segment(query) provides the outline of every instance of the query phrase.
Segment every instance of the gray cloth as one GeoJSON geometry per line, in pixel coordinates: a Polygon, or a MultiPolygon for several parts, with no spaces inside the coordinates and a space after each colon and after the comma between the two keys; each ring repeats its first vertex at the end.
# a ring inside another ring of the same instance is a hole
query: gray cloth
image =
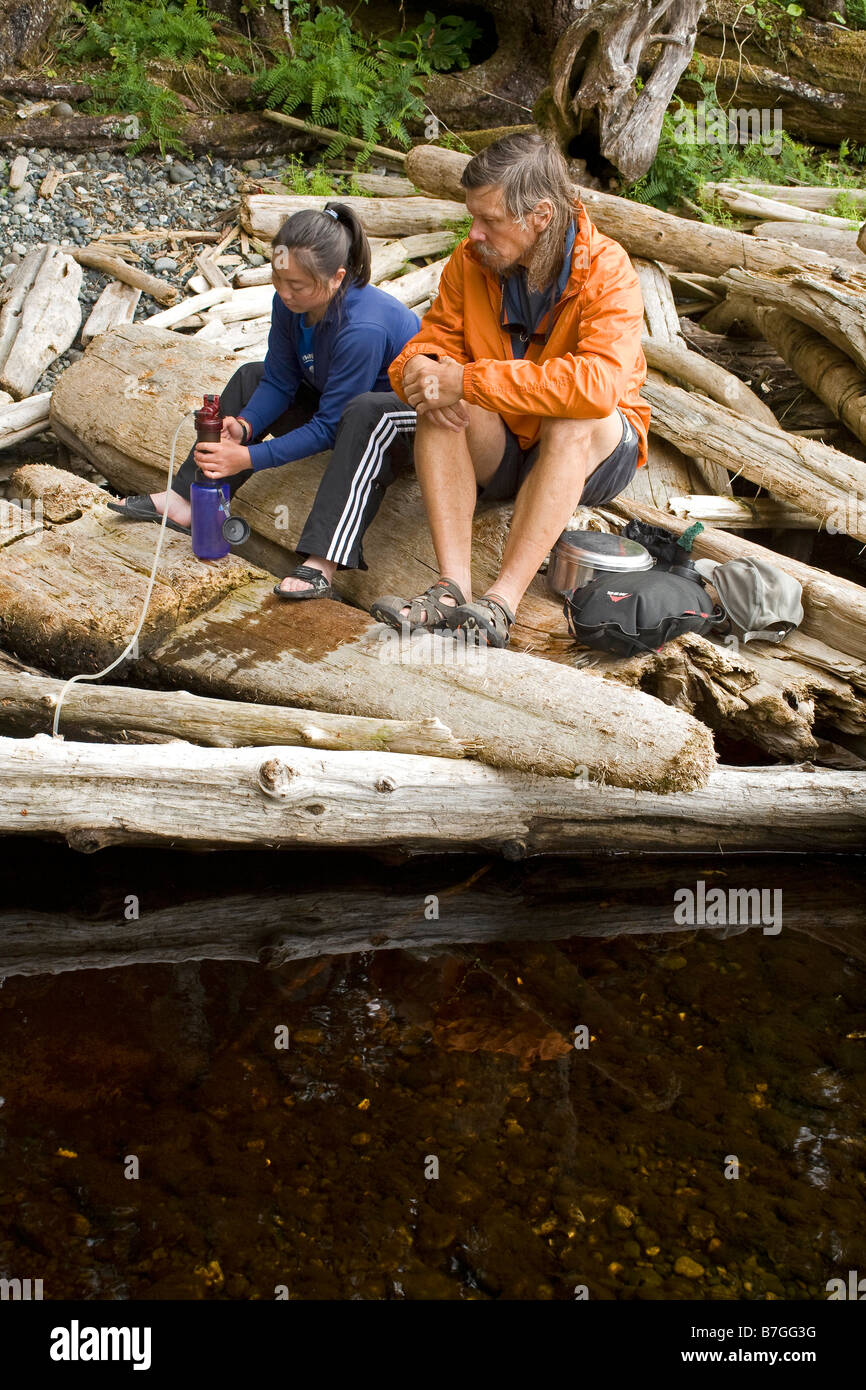
{"type": "Polygon", "coordinates": [[[743,559],[729,561],[723,564],[705,559],[696,561],[696,568],[714,587],[733,628],[744,642],[755,640],[780,642],[803,621],[802,588],[797,580],[779,568],[763,560],[743,559]]]}

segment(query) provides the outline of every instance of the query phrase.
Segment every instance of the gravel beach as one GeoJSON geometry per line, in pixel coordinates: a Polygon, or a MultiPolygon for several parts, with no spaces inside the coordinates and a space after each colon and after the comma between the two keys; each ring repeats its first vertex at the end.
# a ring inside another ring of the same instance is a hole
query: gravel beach
{"type": "MultiPolygon", "coordinates": [[[[176,286],[183,286],[196,268],[180,264],[185,251],[202,249],[192,240],[183,242],[181,251],[170,247],[167,232],[180,229],[227,230],[236,215],[239,185],[244,177],[279,178],[285,167],[285,158],[248,160],[237,166],[206,158],[185,160],[147,156],[133,158],[100,150],[73,156],[65,152],[21,147],[30,164],[23,185],[13,192],[7,186],[14,153],[0,159],[0,280],[5,281],[33,245],[50,240],[69,247],[83,247],[112,232],[155,230],[153,239],[130,243],[139,258],[134,264],[176,286]],[[64,175],[51,197],[43,198],[38,190],[52,169],[64,175]]],[[[82,327],[109,277],[84,267],[81,293],[82,327]]],[[[34,390],[50,390],[65,368],[82,354],[79,337],[69,350],[50,365],[34,390]]],[[[143,293],[135,312],[135,322],[148,318],[162,307],[143,293]]],[[[251,252],[238,267],[224,267],[229,277],[239,268],[263,264],[263,256],[251,252]]],[[[239,254],[237,242],[231,249],[239,254]]]]}

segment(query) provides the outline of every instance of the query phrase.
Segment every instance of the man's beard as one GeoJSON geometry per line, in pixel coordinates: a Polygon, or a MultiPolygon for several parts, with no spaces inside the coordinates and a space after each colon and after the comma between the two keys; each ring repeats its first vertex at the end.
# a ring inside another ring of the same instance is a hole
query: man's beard
{"type": "Polygon", "coordinates": [[[528,266],[524,266],[519,258],[507,263],[500,254],[483,244],[476,246],[476,251],[483,263],[503,277],[508,278],[522,269],[526,270],[528,289],[533,292],[541,291],[549,286],[558,272],[562,262],[563,234],[552,224],[540,234],[530,253],[528,266]]]}
{"type": "Polygon", "coordinates": [[[485,265],[505,277],[512,275],[521,268],[518,259],[507,263],[501,254],[484,244],[476,245],[476,253],[485,265]]]}

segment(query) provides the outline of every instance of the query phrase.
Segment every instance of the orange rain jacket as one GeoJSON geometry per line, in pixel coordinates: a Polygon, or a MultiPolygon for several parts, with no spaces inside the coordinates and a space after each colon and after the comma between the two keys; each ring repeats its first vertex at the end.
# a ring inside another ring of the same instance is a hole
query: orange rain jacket
{"type": "Polygon", "coordinates": [[[564,293],[553,309],[553,325],[546,343],[530,342],[525,359],[514,359],[508,332],[501,325],[502,291],[498,275],[479,262],[468,239],[457,245],[443,272],[438,294],[417,331],[388,369],[393,390],[405,401],[401,377],[408,359],[421,352],[432,357],[444,352],[464,366],[464,400],[500,415],[526,451],[538,440],[542,418],[606,418],[619,406],[637,432],[639,445],[638,467],[646,464],[650,406],[638,393],[646,377],[646,361],[641,347],[643,304],[638,278],[624,247],[595,228],[579,198],[575,203],[577,224],[570,275],[564,293]]]}

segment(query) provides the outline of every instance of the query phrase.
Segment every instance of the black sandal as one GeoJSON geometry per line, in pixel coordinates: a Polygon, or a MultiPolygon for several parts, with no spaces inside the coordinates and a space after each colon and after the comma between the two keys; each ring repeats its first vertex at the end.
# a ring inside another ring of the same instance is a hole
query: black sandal
{"type": "Polygon", "coordinates": [[[455,599],[456,606],[465,605],[465,596],[460,588],[451,579],[441,578],[423,594],[411,600],[392,595],[385,596],[373,602],[370,611],[373,618],[401,631],[408,626],[410,632],[415,630],[440,631],[450,626],[450,617],[456,610],[455,605],[444,605],[441,600],[444,594],[455,599]],[[409,615],[403,616],[400,610],[405,607],[409,608],[409,615]]]}
{"type": "Polygon", "coordinates": [[[499,648],[507,647],[510,637],[510,630],[515,621],[515,615],[504,601],[489,594],[472,603],[463,605],[451,611],[449,625],[454,631],[479,631],[485,634],[488,646],[499,648]]]}
{"type": "MultiPolygon", "coordinates": [[[[111,501],[107,503],[108,508],[122,515],[127,519],[137,522],[161,522],[162,515],[155,506],[150,495],[131,495],[119,503],[111,501]]],[[[187,535],[191,534],[190,528],[168,519],[165,524],[169,528],[187,535]]]]}
{"type": "Polygon", "coordinates": [[[274,592],[282,601],[300,601],[332,597],[333,591],[332,586],[323,573],[315,567],[300,565],[284,578],[293,578],[309,583],[312,587],[306,590],[285,591],[281,587],[282,581],[274,586],[274,592]]]}

